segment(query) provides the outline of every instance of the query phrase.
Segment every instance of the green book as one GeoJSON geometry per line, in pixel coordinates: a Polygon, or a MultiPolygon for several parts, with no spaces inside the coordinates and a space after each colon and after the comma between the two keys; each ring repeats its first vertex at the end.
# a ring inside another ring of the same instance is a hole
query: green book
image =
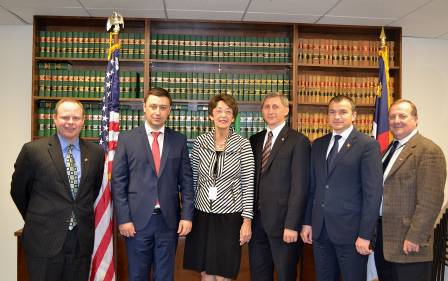
{"type": "Polygon", "coordinates": [[[43,109],[44,115],[43,121],[44,127],[44,136],[50,136],[51,134],[51,117],[52,107],[51,103],[47,102],[45,102],[44,105],[44,111],[43,109]]]}
{"type": "Polygon", "coordinates": [[[174,39],[175,35],[173,34],[168,34],[167,37],[167,50],[168,58],[166,59],[173,60],[174,58],[174,39]]]}
{"type": "Polygon", "coordinates": [[[38,109],[38,118],[37,122],[38,126],[37,132],[38,130],[38,136],[41,137],[45,136],[45,107],[44,109],[45,103],[43,102],[39,102],[38,109]]]}
{"type": "Polygon", "coordinates": [[[190,61],[193,60],[193,56],[192,51],[193,49],[191,45],[192,45],[192,42],[191,35],[185,35],[184,38],[184,60],[190,61]]]}
{"type": "Polygon", "coordinates": [[[191,125],[192,121],[191,120],[194,113],[193,111],[185,111],[185,135],[187,139],[191,139],[192,137],[192,129],[191,125]]]}
{"type": "Polygon", "coordinates": [[[186,99],[192,99],[193,95],[193,73],[189,72],[187,73],[186,74],[186,99]]]}
{"type": "Polygon", "coordinates": [[[217,36],[213,36],[211,40],[212,40],[212,61],[219,61],[219,37],[217,36]]]}
{"type": "Polygon", "coordinates": [[[47,57],[47,31],[39,31],[39,56],[42,57],[47,57]]]}
{"type": "Polygon", "coordinates": [[[191,99],[196,100],[198,99],[199,92],[198,77],[199,74],[197,73],[193,73],[192,78],[192,94],[191,99]]]}
{"type": "Polygon", "coordinates": [[[178,39],[178,44],[177,48],[178,52],[178,60],[185,60],[185,35],[181,34],[179,34],[177,35],[178,39]]]}
{"type": "Polygon", "coordinates": [[[211,83],[210,77],[210,73],[204,73],[203,76],[203,95],[202,99],[207,100],[209,100],[210,99],[212,95],[211,86],[210,81],[211,83]]]}
{"type": "Polygon", "coordinates": [[[139,57],[139,50],[137,46],[136,45],[136,38],[137,34],[135,33],[129,33],[128,44],[129,48],[128,49],[128,54],[130,59],[138,59],[139,57]]]}
{"type": "Polygon", "coordinates": [[[160,54],[159,53],[160,49],[159,34],[155,33],[151,33],[150,42],[151,40],[150,47],[150,58],[153,59],[159,59],[160,54]]]}
{"type": "Polygon", "coordinates": [[[183,72],[178,74],[180,75],[180,99],[184,99],[183,100],[187,99],[187,73],[183,72]]]}

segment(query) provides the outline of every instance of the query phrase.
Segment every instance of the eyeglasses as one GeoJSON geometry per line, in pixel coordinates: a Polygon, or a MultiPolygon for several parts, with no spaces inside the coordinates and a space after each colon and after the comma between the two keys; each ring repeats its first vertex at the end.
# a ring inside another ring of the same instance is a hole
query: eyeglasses
{"type": "Polygon", "coordinates": [[[226,109],[216,108],[212,111],[216,114],[219,115],[224,114],[228,116],[229,116],[233,115],[233,111],[230,109],[226,109]]]}

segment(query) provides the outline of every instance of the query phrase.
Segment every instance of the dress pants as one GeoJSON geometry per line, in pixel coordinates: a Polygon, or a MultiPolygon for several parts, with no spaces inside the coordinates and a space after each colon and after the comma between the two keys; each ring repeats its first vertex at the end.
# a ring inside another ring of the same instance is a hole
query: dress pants
{"type": "Polygon", "coordinates": [[[152,215],[150,220],[143,230],[136,231],[135,237],[125,238],[126,244],[128,260],[128,273],[130,281],[147,281],[149,273],[152,269],[152,280],[157,281],[170,281],[174,279],[175,254],[178,240],[177,229],[169,229],[161,213],[152,215]]]}
{"type": "Polygon", "coordinates": [[[313,249],[316,272],[316,281],[339,281],[341,275],[343,281],[356,281],[365,280],[367,275],[367,266],[368,256],[361,255],[356,251],[355,242],[354,240],[352,244],[337,244],[332,242],[329,237],[324,223],[322,230],[317,239],[313,239],[313,249]]]}
{"type": "Polygon", "coordinates": [[[27,254],[26,259],[29,276],[29,281],[88,281],[91,255],[84,256],[80,256],[80,248],[78,236],[78,227],[75,227],[72,231],[67,230],[67,235],[62,250],[56,256],[47,258],[39,257],[34,257],[27,254]]]}
{"type": "Polygon", "coordinates": [[[384,257],[383,247],[383,243],[382,226],[381,220],[379,220],[377,227],[377,239],[375,251],[375,262],[377,270],[379,281],[429,281],[431,277],[431,269],[432,263],[430,262],[397,263],[393,262],[386,261],[384,257]]]}
{"type": "Polygon", "coordinates": [[[279,237],[270,237],[265,231],[261,221],[260,212],[258,211],[255,215],[253,222],[252,237],[249,243],[249,256],[251,280],[254,281],[274,281],[274,265],[278,276],[278,281],[295,281],[297,273],[297,265],[299,256],[300,246],[299,242],[295,243],[285,243],[283,240],[283,236],[279,237]]]}

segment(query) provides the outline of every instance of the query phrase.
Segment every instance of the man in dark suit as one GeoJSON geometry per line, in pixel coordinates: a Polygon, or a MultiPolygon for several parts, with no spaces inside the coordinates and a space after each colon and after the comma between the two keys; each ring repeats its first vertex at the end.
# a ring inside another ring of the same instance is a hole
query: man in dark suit
{"type": "Polygon", "coordinates": [[[23,233],[23,241],[30,280],[54,281],[69,280],[87,280],[89,275],[90,260],[93,249],[94,235],[94,202],[101,186],[104,162],[104,154],[100,146],[79,139],[79,135],[84,123],[84,110],[82,105],[79,101],[71,99],[62,99],[56,105],[54,120],[57,130],[54,136],[33,141],[24,145],[16,161],[11,184],[11,195],[25,222],[23,233]]]}
{"type": "Polygon", "coordinates": [[[318,281],[338,281],[341,274],[344,281],[360,281],[366,279],[366,272],[368,255],[372,252],[369,245],[374,233],[379,211],[382,190],[381,175],[381,161],[378,143],[368,136],[359,132],[352,126],[356,116],[356,110],[353,102],[348,96],[336,96],[329,101],[328,114],[328,119],[333,132],[315,140],[312,147],[311,158],[311,167],[310,190],[305,218],[301,233],[301,237],[305,243],[312,243],[318,281]]]}
{"type": "Polygon", "coordinates": [[[417,130],[418,116],[416,107],[410,100],[398,100],[391,105],[389,113],[389,126],[394,138],[392,143],[383,158],[384,178],[384,187],[383,202],[381,211],[382,219],[378,221],[378,242],[375,251],[375,261],[380,281],[429,281],[431,277],[431,262],[433,258],[433,228],[443,202],[446,177],[446,161],[442,150],[435,143],[419,134],[417,130]]]}
{"type": "Polygon", "coordinates": [[[285,125],[285,119],[289,112],[289,105],[288,100],[282,93],[272,93],[265,96],[262,105],[262,114],[268,129],[251,136],[250,141],[255,158],[255,199],[252,237],[249,244],[249,251],[251,279],[255,281],[273,280],[274,265],[280,281],[296,280],[296,270],[299,253],[298,233],[302,224],[303,213],[305,208],[307,191],[309,183],[309,169],[310,143],[307,137],[285,125]]]}
{"type": "Polygon", "coordinates": [[[191,231],[194,205],[194,194],[192,176],[186,137],[164,126],[169,114],[172,101],[168,92],[160,87],[147,91],[144,100],[145,124],[128,132],[120,134],[113,164],[111,184],[114,204],[120,234],[125,236],[128,260],[129,280],[147,280],[148,272],[152,267],[152,280],[161,281],[173,280],[175,255],[178,235],[186,235],[191,231]]]}

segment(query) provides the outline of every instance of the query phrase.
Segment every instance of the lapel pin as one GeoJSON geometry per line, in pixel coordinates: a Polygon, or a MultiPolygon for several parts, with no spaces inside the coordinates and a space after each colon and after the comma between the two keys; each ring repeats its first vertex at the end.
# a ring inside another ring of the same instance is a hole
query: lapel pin
{"type": "Polygon", "coordinates": [[[86,158],[85,157],[84,162],[87,162],[88,160],[88,158],[86,158]]]}
{"type": "Polygon", "coordinates": [[[348,149],[349,147],[350,149],[351,145],[349,142],[346,146],[347,146],[348,149]]]}
{"type": "Polygon", "coordinates": [[[286,138],[281,138],[282,143],[285,139],[286,138]]]}

